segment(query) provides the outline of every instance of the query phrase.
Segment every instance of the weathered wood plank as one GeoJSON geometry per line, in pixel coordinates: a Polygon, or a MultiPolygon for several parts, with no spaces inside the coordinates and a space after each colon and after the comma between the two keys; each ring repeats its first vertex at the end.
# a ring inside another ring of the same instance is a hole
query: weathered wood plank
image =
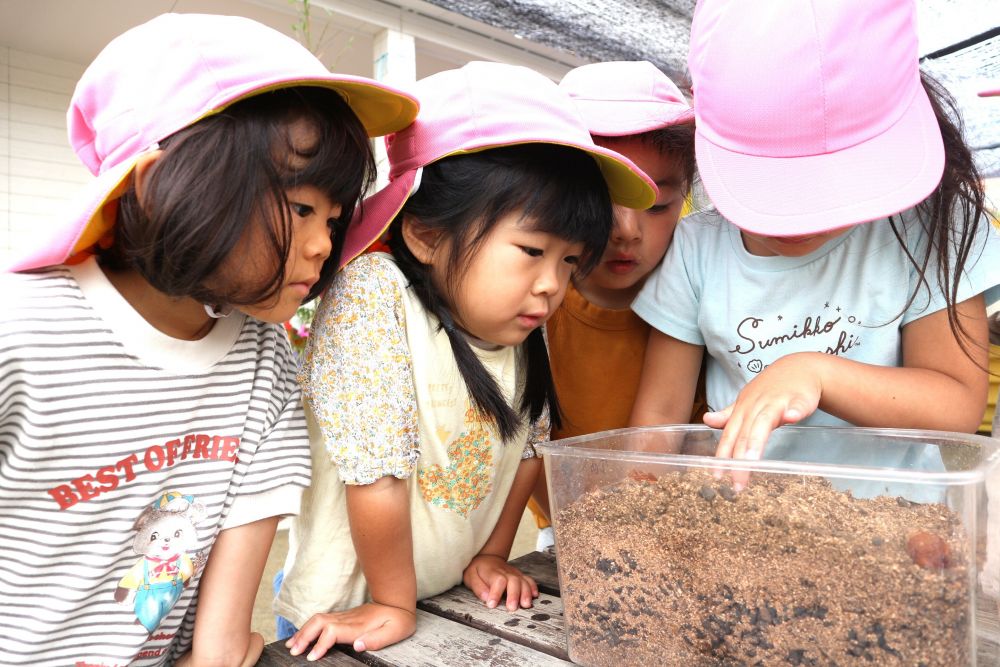
{"type": "Polygon", "coordinates": [[[417,613],[417,632],[408,639],[378,651],[368,651],[354,656],[359,660],[374,667],[450,667],[472,665],[488,665],[492,667],[564,667],[574,664],[550,655],[433,614],[418,608],[417,613]]]}
{"type": "Polygon", "coordinates": [[[977,664],[984,665],[1000,665],[1000,614],[998,614],[998,601],[989,598],[980,594],[976,611],[977,649],[977,664]]]}
{"type": "Polygon", "coordinates": [[[362,665],[377,667],[452,667],[456,665],[489,665],[493,667],[520,667],[527,665],[542,667],[569,665],[566,649],[562,601],[559,596],[555,559],[552,554],[532,552],[512,562],[537,581],[542,594],[533,608],[514,612],[486,608],[469,590],[461,586],[419,603],[417,632],[413,637],[381,650],[354,654],[348,646],[339,646],[319,661],[309,662],[303,656],[291,657],[281,641],[266,646],[257,667],[286,667],[296,665],[312,665],[320,667],[358,667],[362,665]]]}
{"type": "Polygon", "coordinates": [[[332,651],[318,661],[310,662],[306,660],[305,655],[291,656],[284,644],[284,640],[279,640],[266,646],[255,667],[288,667],[308,665],[312,667],[363,667],[365,664],[339,651],[332,651]]]}
{"type": "Polygon", "coordinates": [[[555,556],[549,553],[534,551],[514,560],[510,563],[517,567],[523,572],[535,580],[541,591],[554,596],[559,596],[559,586],[555,556]]]}
{"type": "Polygon", "coordinates": [[[561,598],[542,593],[535,601],[533,608],[510,612],[503,608],[489,609],[467,587],[459,586],[437,596],[418,602],[418,608],[532,648],[565,660],[569,659],[566,644],[565,624],[561,598]]]}

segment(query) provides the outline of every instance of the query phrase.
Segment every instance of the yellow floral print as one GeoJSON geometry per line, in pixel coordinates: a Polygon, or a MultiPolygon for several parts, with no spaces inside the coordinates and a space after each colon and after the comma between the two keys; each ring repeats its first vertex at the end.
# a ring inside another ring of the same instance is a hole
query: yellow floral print
{"type": "Polygon", "coordinates": [[[492,490],[493,454],[493,440],[482,419],[473,408],[466,410],[465,421],[467,428],[447,449],[449,464],[446,468],[436,464],[418,467],[418,481],[421,493],[426,501],[432,504],[455,512],[466,517],[479,506],[492,490]]]}

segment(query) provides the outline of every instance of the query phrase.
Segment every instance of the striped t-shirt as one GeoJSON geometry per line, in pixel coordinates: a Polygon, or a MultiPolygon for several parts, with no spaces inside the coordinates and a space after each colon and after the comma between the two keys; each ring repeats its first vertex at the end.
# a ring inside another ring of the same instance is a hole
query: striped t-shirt
{"type": "Polygon", "coordinates": [[[219,531],[268,517],[298,512],[300,494],[309,481],[309,448],[292,355],[282,328],[236,314],[218,321],[207,337],[193,342],[168,337],[145,322],[111,285],[93,259],[80,265],[2,277],[5,306],[0,313],[0,665],[170,665],[191,644],[197,588],[204,562],[219,531]]]}

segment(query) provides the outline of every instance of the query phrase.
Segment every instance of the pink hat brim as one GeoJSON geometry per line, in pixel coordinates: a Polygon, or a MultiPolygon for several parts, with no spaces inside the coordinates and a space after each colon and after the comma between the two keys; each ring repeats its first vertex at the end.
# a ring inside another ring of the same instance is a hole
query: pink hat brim
{"type": "MultiPolygon", "coordinates": [[[[565,141],[557,142],[540,139],[533,141],[526,139],[499,142],[492,138],[481,145],[470,145],[449,155],[477,152],[493,148],[530,143],[550,143],[579,149],[591,155],[596,161],[609,188],[609,193],[613,202],[629,208],[646,209],[654,203],[657,190],[654,182],[637,166],[623,155],[598,145],[584,145],[565,141]]],[[[355,211],[347,236],[339,265],[340,269],[362,253],[386,230],[412,193],[418,168],[411,165],[410,169],[401,173],[380,190],[367,198],[355,211]]]]}
{"type": "Polygon", "coordinates": [[[584,119],[592,135],[612,137],[639,134],[678,124],[694,122],[694,110],[685,104],[662,102],[640,101],[629,102],[620,100],[609,101],[575,98],[574,102],[584,119]]]}
{"type": "Polygon", "coordinates": [[[338,268],[342,268],[368,248],[386,229],[402,208],[412,192],[418,170],[410,170],[400,175],[380,190],[366,199],[356,208],[341,255],[338,268]]]}
{"type": "Polygon", "coordinates": [[[852,147],[814,156],[772,158],[736,153],[713,143],[697,130],[695,143],[698,167],[706,191],[719,212],[731,222],[746,231],[771,236],[792,236],[819,233],[885,217],[907,209],[923,201],[937,186],[943,173],[944,151],[940,130],[926,94],[919,88],[909,106],[896,123],[880,135],[852,147]]]}
{"type": "Polygon", "coordinates": [[[31,242],[18,249],[17,257],[2,267],[2,271],[21,271],[63,263],[72,255],[75,247],[91,221],[105,203],[110,193],[116,189],[121,182],[129,177],[137,159],[133,157],[100,174],[77,191],[67,204],[61,217],[62,224],[40,225],[35,228],[31,242]]]}
{"type": "MultiPolygon", "coordinates": [[[[376,81],[351,75],[331,73],[327,76],[290,78],[286,77],[269,80],[255,80],[252,84],[209,102],[205,116],[218,112],[236,102],[272,89],[299,86],[316,86],[329,88],[339,93],[361,122],[369,136],[373,137],[400,130],[412,122],[419,108],[416,98],[410,94],[376,81]]],[[[73,254],[76,245],[97,213],[107,202],[110,195],[122,181],[129,177],[138,156],[134,156],[98,175],[79,190],[54,224],[42,226],[29,242],[18,248],[17,257],[0,267],[1,271],[22,271],[66,262],[73,254]]]]}

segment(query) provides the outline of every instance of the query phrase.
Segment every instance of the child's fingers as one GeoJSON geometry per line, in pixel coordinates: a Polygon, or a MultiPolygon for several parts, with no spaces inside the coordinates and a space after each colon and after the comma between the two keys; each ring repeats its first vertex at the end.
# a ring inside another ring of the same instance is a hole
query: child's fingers
{"type": "Polygon", "coordinates": [[[489,585],[481,576],[474,567],[466,571],[464,578],[464,583],[473,593],[476,597],[486,603],[489,598],[489,585]]]}
{"type": "MultiPolygon", "coordinates": [[[[307,660],[312,661],[318,660],[324,656],[338,641],[338,634],[340,626],[337,624],[327,624],[318,637],[306,657],[307,660]]],[[[341,637],[339,641],[349,641],[348,637],[341,637]]]]}
{"type": "Polygon", "coordinates": [[[533,599],[539,596],[537,586],[532,578],[525,575],[521,576],[523,582],[520,603],[521,608],[531,608],[533,605],[533,599]]]}
{"type": "MultiPolygon", "coordinates": [[[[728,420],[720,436],[715,455],[718,458],[733,458],[737,439],[742,423],[743,417],[742,413],[732,414],[732,406],[726,409],[729,414],[728,420]]],[[[723,478],[723,470],[719,468],[715,468],[712,473],[717,480],[723,478]]]]}
{"type": "Polygon", "coordinates": [[[771,404],[766,406],[755,415],[745,426],[745,436],[740,439],[733,457],[756,460],[760,460],[767,441],[774,429],[781,425],[780,418],[784,410],[783,406],[771,404]]]}
{"type": "Polygon", "coordinates": [[[519,607],[523,588],[521,578],[517,575],[508,575],[506,589],[506,607],[508,611],[516,611],[519,607]]]}
{"type": "Polygon", "coordinates": [[[733,405],[732,404],[722,410],[706,412],[703,417],[703,422],[710,427],[720,429],[725,427],[732,413],[733,405]]]}
{"type": "Polygon", "coordinates": [[[402,640],[412,635],[415,629],[415,621],[412,627],[404,627],[402,623],[387,620],[377,627],[367,630],[355,639],[353,646],[354,650],[360,652],[371,650],[378,650],[402,640]]]}
{"type": "MultiPolygon", "coordinates": [[[[766,424],[767,419],[762,412],[743,421],[740,430],[733,438],[732,459],[754,459],[759,457],[754,455],[756,444],[756,438],[761,437],[762,431],[765,441],[770,428],[766,424]]],[[[747,485],[749,478],[749,472],[734,469],[731,476],[734,491],[740,491],[747,485]]]]}
{"type": "Polygon", "coordinates": [[[806,401],[798,398],[791,400],[789,405],[785,410],[782,416],[782,424],[793,424],[802,420],[810,411],[806,405],[806,401]]]}
{"type": "Polygon", "coordinates": [[[493,580],[490,586],[486,604],[490,608],[495,608],[499,603],[507,586],[507,578],[502,575],[497,575],[493,580]]]}
{"type": "Polygon", "coordinates": [[[302,653],[322,631],[323,627],[323,623],[317,618],[313,617],[300,629],[290,638],[286,641],[285,646],[289,648],[291,655],[296,656],[302,653]]]}
{"type": "Polygon", "coordinates": [[[528,582],[531,595],[532,598],[537,598],[539,595],[539,589],[536,581],[532,577],[525,574],[521,573],[522,578],[528,582]]]}
{"type": "MultiPolygon", "coordinates": [[[[731,416],[723,431],[717,450],[717,456],[734,459],[744,458],[748,445],[748,431],[751,418],[747,415],[745,409],[731,416]]],[[[746,473],[736,470],[730,469],[729,474],[734,490],[740,491],[745,485],[747,481],[746,473]]],[[[724,476],[722,470],[716,469],[715,474],[716,479],[720,479],[724,476]]]]}

